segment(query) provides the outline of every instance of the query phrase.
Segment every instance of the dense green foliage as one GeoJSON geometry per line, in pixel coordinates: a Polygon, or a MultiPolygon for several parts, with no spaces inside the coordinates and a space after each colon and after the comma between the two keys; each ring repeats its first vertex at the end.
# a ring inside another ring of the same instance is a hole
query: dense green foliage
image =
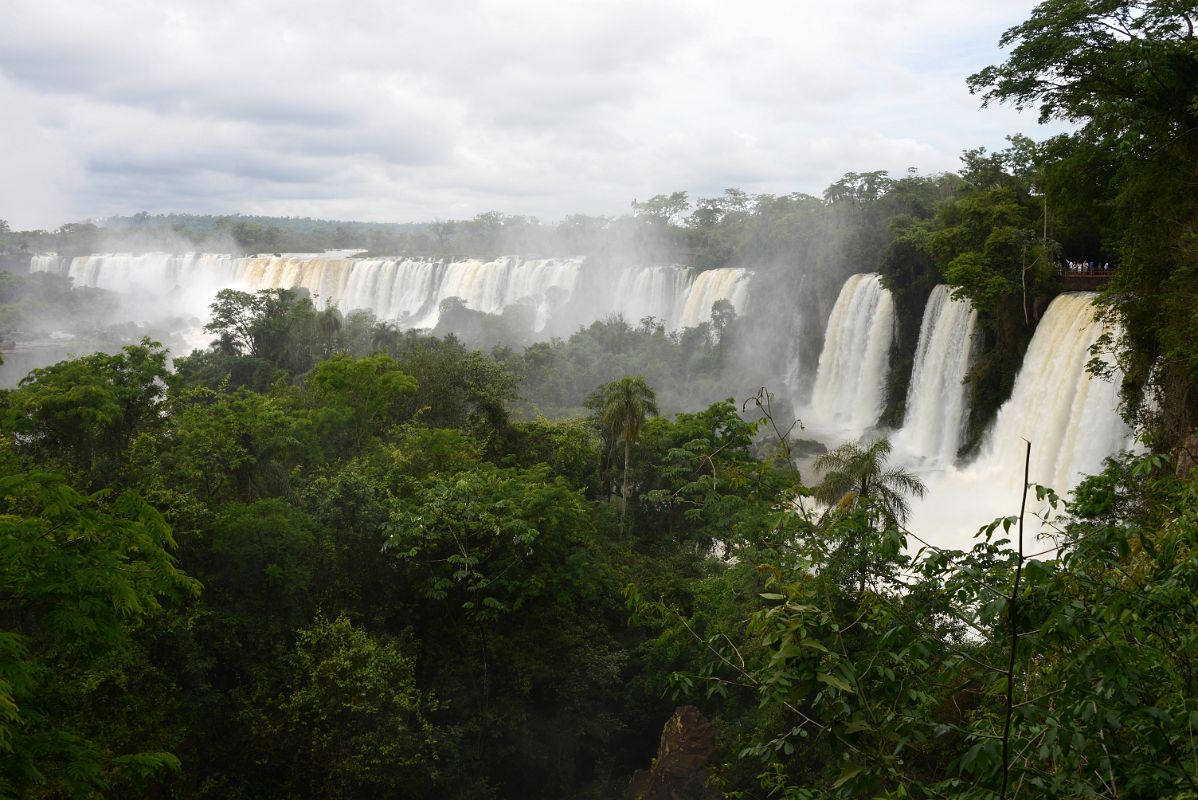
{"type": "MultiPolygon", "coordinates": [[[[351,797],[610,797],[651,754],[672,695],[701,702],[720,730],[723,786],[747,796],[998,797],[1003,782],[1047,797],[1189,795],[1198,691],[1188,661],[1198,624],[1186,600],[1198,586],[1192,485],[1159,456],[1119,461],[1083,486],[1056,526],[1056,561],[1030,561],[998,537],[1016,532],[1011,519],[995,525],[971,552],[904,551],[904,501],[923,487],[887,461],[888,444],[847,445],[818,460],[825,477],[809,490],[786,458],[786,442],[769,443],[730,401],[670,419],[651,416],[654,394],[644,379],[629,377],[596,386],[589,419],[517,422],[506,415],[514,380],[498,362],[448,341],[347,323],[330,342],[309,337],[304,295],[270,293],[238,306],[245,337],[190,357],[169,377],[152,342],[39,370],[5,397],[1,612],[0,743],[7,755],[0,796],[351,797]],[[276,379],[257,387],[235,383],[244,363],[268,366],[276,379]],[[260,329],[280,336],[265,358],[249,344],[260,329]],[[359,336],[385,349],[359,357],[345,350],[359,336]],[[429,394],[418,374],[449,395],[429,394]]],[[[228,295],[213,304],[215,330],[228,313],[228,295]]]]}
{"type": "MultiPolygon", "coordinates": [[[[0,797],[611,798],[652,757],[663,722],[679,699],[700,704],[719,730],[721,789],[739,798],[1198,798],[1198,495],[1191,448],[1198,384],[1194,341],[1198,51],[1193,8],[1178,3],[1048,0],[1003,38],[1012,58],[970,79],[987,100],[1011,100],[1078,123],[1074,132],[1037,146],[1017,136],[1003,152],[967,151],[960,177],[851,173],[817,197],[654,195],[619,220],[570,217],[553,227],[497,214],[404,227],[238,218],[138,217],[35,234],[0,229],[0,245],[92,249],[113,231],[164,247],[229,235],[244,250],[357,245],[434,253],[581,252],[615,263],[627,249],[655,259],[683,253],[699,267],[751,264],[776,288],[741,318],[721,305],[710,323],[670,335],[657,320],[608,320],[524,349],[472,350],[454,336],[403,332],[366,314],[318,310],[304,291],[222,292],[210,310],[211,347],[174,360],[151,340],[37,369],[0,400],[0,797]],[[755,415],[717,396],[765,362],[781,374],[793,355],[810,375],[813,344],[771,346],[768,334],[820,328],[847,273],[880,270],[899,311],[885,421],[899,423],[922,304],[940,281],[978,309],[983,341],[970,377],[974,440],[1006,394],[1043,306],[1059,288],[1055,259],[1116,261],[1105,307],[1124,335],[1108,337],[1127,373],[1131,416],[1152,435],[1153,452],[1117,455],[1066,500],[1039,488],[1050,519],[1034,542],[1015,516],[995,521],[963,552],[926,547],[901,527],[920,481],[890,462],[886,439],[843,445],[815,460],[820,479],[805,484],[768,394],[757,394],[755,415]],[[787,296],[802,287],[816,302],[805,322],[788,324],[787,296]]],[[[75,313],[107,296],[77,294],[58,280],[0,274],[0,328],[38,312],[75,313]]]]}

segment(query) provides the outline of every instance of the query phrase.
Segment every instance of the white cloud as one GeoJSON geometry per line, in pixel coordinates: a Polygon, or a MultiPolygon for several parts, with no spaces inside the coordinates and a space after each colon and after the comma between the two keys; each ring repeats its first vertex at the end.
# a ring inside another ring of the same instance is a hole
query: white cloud
{"type": "Polygon", "coordinates": [[[62,132],[40,122],[45,102],[33,92],[14,85],[0,74],[0,108],[4,108],[4,119],[0,126],[0,218],[6,219],[14,229],[56,227],[73,214],[72,197],[85,182],[86,177],[71,142],[62,132]]]}
{"type": "Polygon", "coordinates": [[[268,213],[400,220],[466,216],[492,209],[551,218],[572,212],[622,213],[633,198],[680,189],[707,195],[735,185],[750,191],[817,192],[846,171],[918,167],[925,172],[955,168],[960,150],[981,144],[999,147],[1006,132],[1035,132],[1034,119],[1005,110],[980,111],[963,84],[967,74],[1001,57],[995,45],[1001,32],[1030,12],[1032,0],[985,2],[858,0],[841,4],[753,0],[735,7],[713,0],[593,0],[585,4],[529,0],[368,0],[340,6],[328,0],[201,3],[184,0],[116,0],[98,5],[52,0],[14,0],[0,29],[0,93],[6,112],[0,214],[18,226],[54,226],[69,219],[148,210],[268,213]]]}

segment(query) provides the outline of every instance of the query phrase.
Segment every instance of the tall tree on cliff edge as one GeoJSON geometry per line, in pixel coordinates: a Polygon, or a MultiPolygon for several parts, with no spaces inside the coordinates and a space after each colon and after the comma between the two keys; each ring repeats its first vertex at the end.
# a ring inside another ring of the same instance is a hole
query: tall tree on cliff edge
{"type": "Polygon", "coordinates": [[[1077,131],[1051,139],[1046,146],[1057,158],[1048,182],[1061,187],[1062,203],[1104,207],[1105,237],[1118,247],[1119,267],[1103,300],[1112,317],[1122,323],[1126,333],[1120,356],[1130,384],[1138,388],[1153,381],[1164,400],[1162,421],[1167,444],[1188,433],[1198,418],[1198,346],[1189,335],[1198,293],[1198,126],[1198,8],[1186,0],[1044,0],[1025,22],[1005,32],[1000,43],[1011,51],[1007,62],[983,69],[968,79],[971,90],[982,95],[984,104],[1009,101],[1019,108],[1039,107],[1041,122],[1061,118],[1081,125],[1077,131]],[[1084,198],[1072,187],[1090,187],[1084,198]]]}

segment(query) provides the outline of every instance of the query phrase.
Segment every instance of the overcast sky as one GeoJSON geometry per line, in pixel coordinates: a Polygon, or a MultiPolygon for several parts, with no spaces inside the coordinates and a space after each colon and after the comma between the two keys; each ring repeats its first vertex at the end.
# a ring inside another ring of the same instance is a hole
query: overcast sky
{"type": "Polygon", "coordinates": [[[966,75],[1002,57],[997,38],[1031,11],[1032,0],[801,0],[731,3],[726,0],[516,0],[351,0],[212,0],[7,0],[0,29],[0,214],[16,228],[55,228],[63,222],[137,212],[253,213],[383,221],[465,218],[490,209],[554,220],[569,213],[622,214],[632,200],[681,189],[705,197],[735,186],[752,193],[819,192],[846,171],[955,170],[962,149],[1001,146],[1009,132],[1045,137],[1034,116],[1003,108],[982,109],[965,88],[966,75]]]}

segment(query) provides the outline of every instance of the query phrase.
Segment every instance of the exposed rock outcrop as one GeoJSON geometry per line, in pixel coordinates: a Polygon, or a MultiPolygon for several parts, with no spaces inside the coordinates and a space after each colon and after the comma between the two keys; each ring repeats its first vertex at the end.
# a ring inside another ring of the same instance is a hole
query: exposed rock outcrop
{"type": "Polygon", "coordinates": [[[637,770],[624,793],[624,800],[722,800],[723,794],[712,783],[712,769],[715,752],[715,732],[709,721],[693,705],[678,708],[664,727],[655,763],[650,770],[637,770]]]}

